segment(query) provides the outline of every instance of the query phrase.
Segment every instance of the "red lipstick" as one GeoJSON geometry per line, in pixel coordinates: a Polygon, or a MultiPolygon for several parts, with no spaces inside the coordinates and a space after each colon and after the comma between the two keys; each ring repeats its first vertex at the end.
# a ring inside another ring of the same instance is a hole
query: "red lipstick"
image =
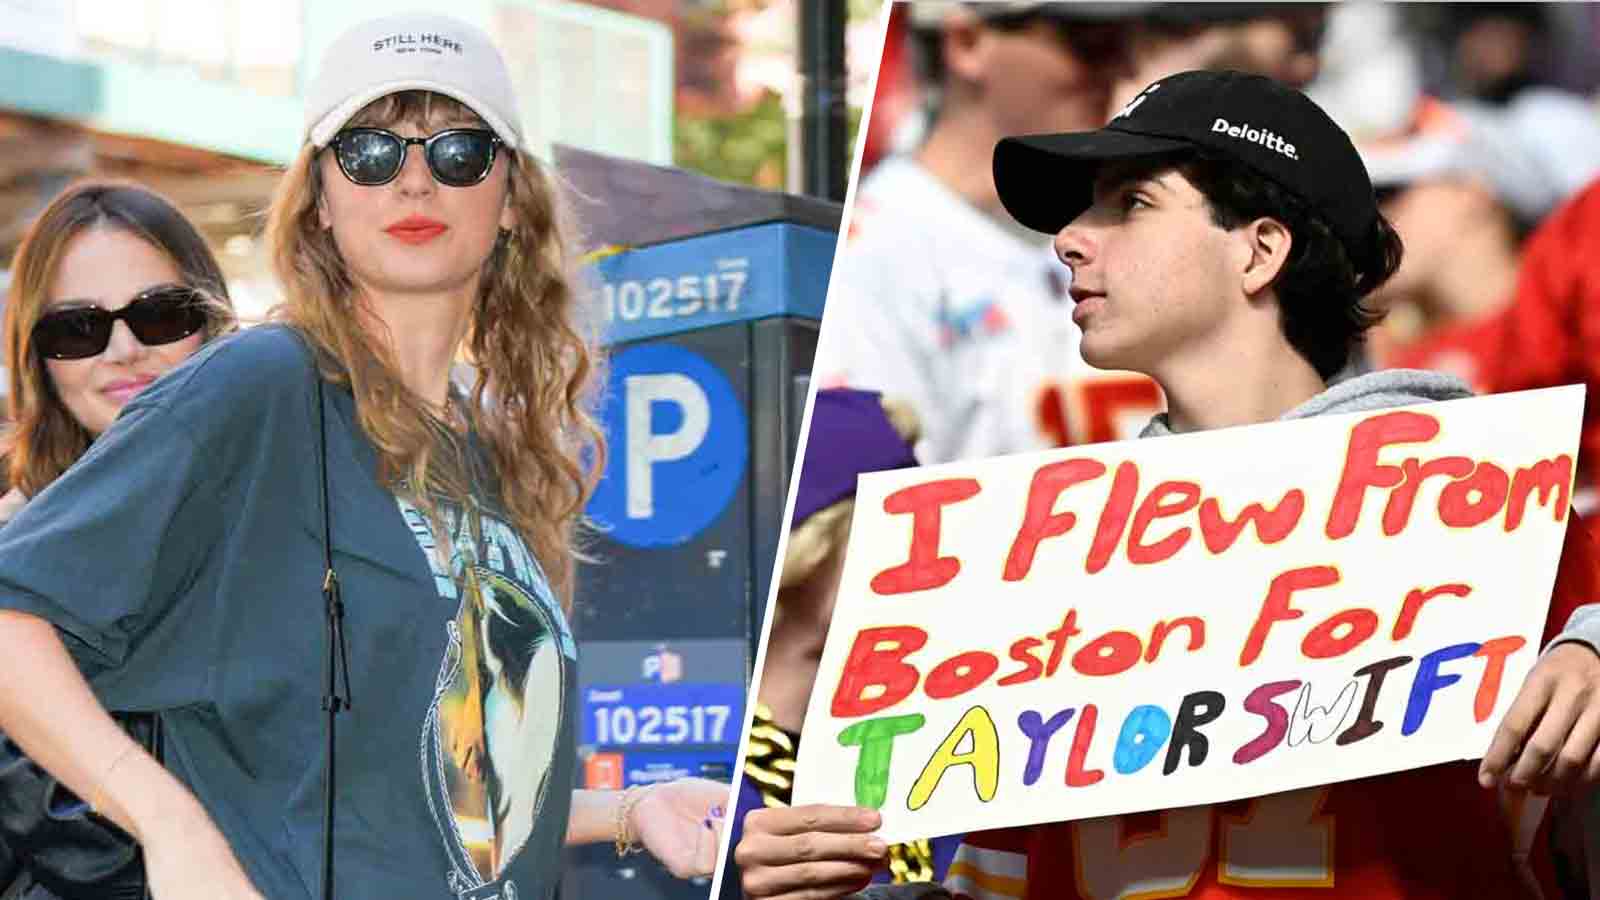
{"type": "Polygon", "coordinates": [[[406,243],[418,245],[431,241],[448,230],[448,226],[441,222],[418,215],[412,215],[393,223],[383,230],[393,237],[406,243]]]}

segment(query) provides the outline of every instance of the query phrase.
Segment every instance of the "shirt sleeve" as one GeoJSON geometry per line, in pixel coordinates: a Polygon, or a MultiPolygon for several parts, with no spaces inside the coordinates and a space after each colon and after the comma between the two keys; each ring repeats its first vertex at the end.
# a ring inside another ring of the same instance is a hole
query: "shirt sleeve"
{"type": "Polygon", "coordinates": [[[171,428],[169,418],[154,410],[143,410],[119,420],[76,465],[39,495],[0,534],[0,606],[37,615],[56,625],[80,666],[87,672],[119,664],[148,619],[162,614],[217,532],[215,486],[190,437],[171,428]]]}
{"type": "Polygon", "coordinates": [[[1030,829],[1024,827],[971,833],[963,838],[943,884],[957,900],[1024,900],[1027,896],[1027,857],[1030,829]]]}
{"type": "Polygon", "coordinates": [[[1600,654],[1600,563],[1588,524],[1576,511],[1570,511],[1543,638],[1546,647],[1570,641],[1581,643],[1600,654]]]}
{"type": "Polygon", "coordinates": [[[272,334],[239,336],[205,350],[149,386],[71,468],[30,502],[0,532],[0,608],[30,613],[55,625],[81,669],[90,677],[122,665],[138,640],[156,623],[179,615],[202,619],[211,612],[193,601],[192,585],[227,532],[231,486],[256,475],[263,448],[271,442],[277,412],[303,395],[310,367],[284,330],[272,334]]]}
{"type": "Polygon", "coordinates": [[[829,297],[813,370],[815,379],[821,388],[846,387],[877,391],[910,405],[926,424],[938,418],[942,374],[938,311],[942,298],[929,276],[902,269],[897,277],[886,277],[888,247],[863,246],[842,251],[829,297]]]}

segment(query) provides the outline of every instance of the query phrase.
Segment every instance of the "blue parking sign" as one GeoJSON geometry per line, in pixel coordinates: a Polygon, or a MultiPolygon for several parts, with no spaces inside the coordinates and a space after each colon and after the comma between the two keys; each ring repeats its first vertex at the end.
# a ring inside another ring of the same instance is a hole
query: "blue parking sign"
{"type": "Polygon", "coordinates": [[[605,472],[587,508],[588,515],[616,542],[635,547],[663,547],[684,543],[715,521],[727,506],[742,481],[748,455],[748,429],[742,405],[727,378],[710,361],[680,346],[661,343],[630,346],[611,357],[603,422],[610,448],[605,472]]]}

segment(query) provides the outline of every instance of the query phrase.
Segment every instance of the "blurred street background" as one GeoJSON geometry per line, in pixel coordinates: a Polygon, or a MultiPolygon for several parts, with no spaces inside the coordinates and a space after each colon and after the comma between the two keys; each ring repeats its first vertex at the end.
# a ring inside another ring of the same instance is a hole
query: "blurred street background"
{"type": "MultiPolygon", "coordinates": [[[[18,239],[33,216],[70,180],[93,173],[138,179],[170,196],[203,229],[226,269],[235,301],[246,319],[258,318],[277,298],[257,234],[277,173],[298,148],[301,92],[326,43],[349,24],[395,8],[384,0],[261,2],[257,0],[0,0],[0,288],[18,239]]],[[[407,8],[431,8],[471,21],[495,36],[507,58],[523,102],[523,119],[547,160],[555,143],[686,170],[733,182],[798,193],[804,186],[798,151],[803,88],[799,55],[801,0],[610,0],[594,4],[536,0],[421,1],[407,8]]],[[[869,91],[881,28],[877,0],[836,3],[848,57],[848,122],[855,123],[869,91]]]]}

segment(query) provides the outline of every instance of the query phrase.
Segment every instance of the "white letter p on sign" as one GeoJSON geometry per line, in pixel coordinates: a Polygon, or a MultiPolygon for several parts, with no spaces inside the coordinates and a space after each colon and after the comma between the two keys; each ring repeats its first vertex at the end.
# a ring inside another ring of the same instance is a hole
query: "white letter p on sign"
{"type": "Polygon", "coordinates": [[[624,380],[626,396],[626,472],[627,516],[632,519],[650,518],[653,514],[653,485],[652,468],[655,463],[682,459],[699,447],[709,428],[709,401],[704,391],[693,379],[678,373],[627,376],[624,380]],[[658,435],[652,432],[651,406],[655,402],[675,403],[682,411],[682,420],[677,430],[658,435]]]}

